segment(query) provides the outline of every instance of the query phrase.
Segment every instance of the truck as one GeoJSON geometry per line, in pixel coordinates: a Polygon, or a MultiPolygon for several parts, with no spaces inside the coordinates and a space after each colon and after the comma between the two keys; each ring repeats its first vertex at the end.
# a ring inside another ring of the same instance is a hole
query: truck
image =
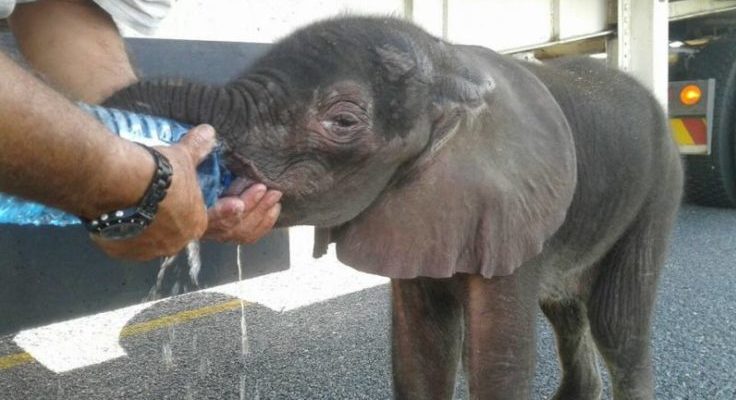
{"type": "Polygon", "coordinates": [[[674,8],[680,12],[670,17],[670,58],[669,115],[673,135],[685,159],[687,175],[686,186],[686,198],[691,202],[707,206],[728,207],[736,206],[736,75],[736,5],[732,2],[716,1],[703,3],[701,9],[674,8]]]}
{"type": "MultiPolygon", "coordinates": [[[[610,63],[630,72],[653,90],[667,111],[672,135],[680,150],[686,168],[685,200],[698,205],[718,207],[736,207],[736,47],[736,1],[672,0],[665,7],[662,1],[646,1],[638,2],[621,0],[608,3],[609,29],[573,40],[547,43],[531,49],[535,58],[548,58],[571,54],[587,54],[606,59],[610,63]],[[665,96],[662,77],[668,77],[665,96]],[[640,45],[631,45],[638,40],[640,45]]],[[[511,49],[510,54],[530,49],[511,49]]]]}

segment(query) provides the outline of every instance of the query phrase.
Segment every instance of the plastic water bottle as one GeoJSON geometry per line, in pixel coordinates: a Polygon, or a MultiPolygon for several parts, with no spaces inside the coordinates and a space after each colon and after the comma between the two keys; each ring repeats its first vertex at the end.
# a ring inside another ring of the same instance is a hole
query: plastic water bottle
{"type": "MultiPolygon", "coordinates": [[[[123,138],[150,146],[163,146],[178,142],[191,127],[172,120],[138,113],[84,104],[79,104],[81,108],[90,113],[106,126],[109,130],[123,138]]],[[[80,223],[78,217],[66,213],[60,210],[0,193],[0,224],[37,225],[45,225],[66,226],[80,223]]],[[[213,205],[221,193],[229,184],[231,180],[231,175],[224,165],[217,149],[197,167],[198,182],[202,190],[204,201],[209,206],[213,205]]]]}

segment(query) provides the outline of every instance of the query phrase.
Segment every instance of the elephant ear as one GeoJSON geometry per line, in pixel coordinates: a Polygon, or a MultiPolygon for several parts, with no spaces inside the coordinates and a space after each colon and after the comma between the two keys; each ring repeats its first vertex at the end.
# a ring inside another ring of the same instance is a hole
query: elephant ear
{"type": "Polygon", "coordinates": [[[539,80],[517,63],[494,53],[461,50],[465,69],[457,69],[435,79],[433,104],[428,112],[433,118],[431,138],[422,154],[397,172],[397,177],[378,199],[356,218],[338,227],[317,230],[315,241],[315,256],[319,256],[330,242],[336,242],[338,259],[356,269],[393,278],[413,278],[419,276],[442,278],[459,273],[480,274],[486,278],[508,275],[541,252],[544,244],[562,224],[574,193],[577,173],[573,139],[565,117],[552,96],[539,80]]]}

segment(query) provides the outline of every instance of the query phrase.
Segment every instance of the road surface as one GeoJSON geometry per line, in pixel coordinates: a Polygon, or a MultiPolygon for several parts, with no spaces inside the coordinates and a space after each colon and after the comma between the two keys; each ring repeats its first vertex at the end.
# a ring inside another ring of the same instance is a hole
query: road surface
{"type": "MultiPolygon", "coordinates": [[[[331,261],[313,262],[299,254],[292,269],[190,294],[19,332],[0,338],[0,399],[389,399],[391,395],[388,289],[384,279],[358,274],[331,261]]],[[[658,399],[713,399],[734,400],[736,394],[736,211],[686,207],[680,213],[666,270],[662,277],[654,331],[654,350],[658,399]]],[[[534,399],[546,399],[553,393],[559,377],[550,329],[540,316],[538,327],[538,362],[534,399]]],[[[456,399],[468,398],[460,387],[456,399]]]]}

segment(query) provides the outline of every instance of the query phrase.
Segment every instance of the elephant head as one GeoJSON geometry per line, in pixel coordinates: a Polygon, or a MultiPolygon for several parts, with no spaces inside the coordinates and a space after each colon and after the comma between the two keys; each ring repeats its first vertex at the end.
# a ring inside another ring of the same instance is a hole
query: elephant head
{"type": "Polygon", "coordinates": [[[280,226],[313,225],[317,227],[315,255],[320,256],[329,242],[336,242],[339,259],[355,268],[398,278],[421,276],[444,277],[457,272],[480,273],[485,276],[506,275],[541,251],[543,244],[562,223],[576,185],[575,151],[567,122],[546,88],[524,68],[494,53],[477,53],[475,48],[454,46],[431,36],[410,23],[392,18],[345,17],[320,22],[297,31],[274,45],[269,52],[236,79],[219,88],[182,81],[142,81],[108,98],[106,105],[175,118],[190,123],[210,123],[217,129],[229,169],[238,177],[229,191],[237,192],[258,181],[283,192],[280,226]]]}

